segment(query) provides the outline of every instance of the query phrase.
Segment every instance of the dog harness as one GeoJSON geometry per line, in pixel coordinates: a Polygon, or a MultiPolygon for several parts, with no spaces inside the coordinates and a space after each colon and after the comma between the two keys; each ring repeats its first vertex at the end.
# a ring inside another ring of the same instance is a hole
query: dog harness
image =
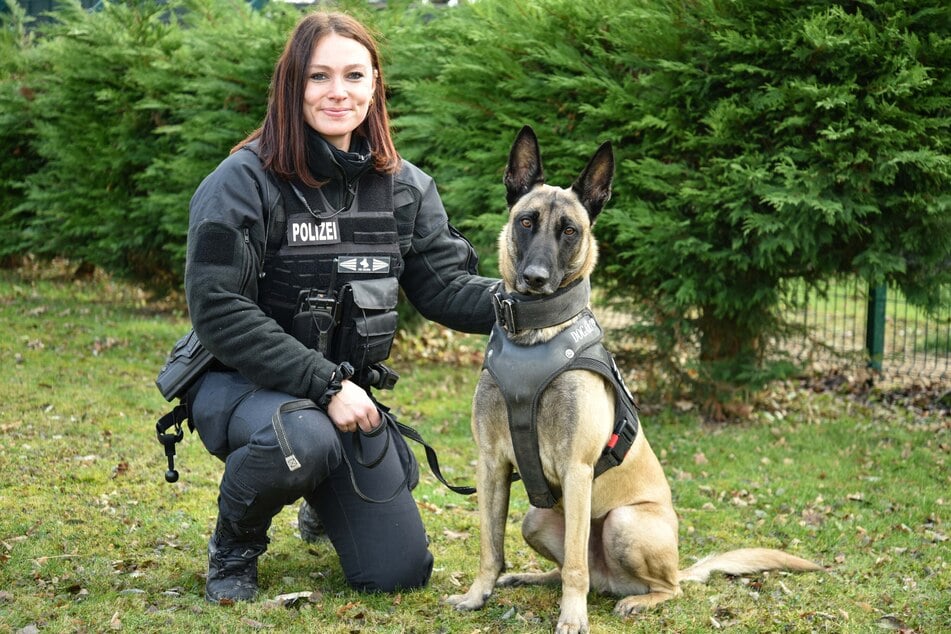
{"type": "Polygon", "coordinates": [[[581,280],[552,295],[538,297],[498,292],[494,296],[497,318],[488,342],[483,366],[494,379],[505,400],[518,471],[532,506],[551,509],[561,497],[561,491],[552,487],[544,476],[539,449],[537,429],[537,412],[541,394],[556,377],[569,370],[588,370],[603,376],[615,390],[616,402],[614,430],[594,469],[595,477],[622,462],[637,435],[639,423],[636,404],[625,384],[611,354],[602,345],[603,332],[595,317],[587,307],[589,292],[588,280],[581,280]],[[517,344],[506,334],[556,325],[577,316],[576,322],[547,342],[528,346],[517,344]]]}

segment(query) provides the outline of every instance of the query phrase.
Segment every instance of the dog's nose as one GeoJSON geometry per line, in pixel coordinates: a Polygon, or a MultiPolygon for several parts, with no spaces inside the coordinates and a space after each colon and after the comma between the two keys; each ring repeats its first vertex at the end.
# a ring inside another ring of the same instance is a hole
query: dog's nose
{"type": "Polygon", "coordinates": [[[533,290],[538,290],[545,286],[549,280],[550,276],[548,269],[545,267],[537,265],[530,265],[523,271],[523,278],[526,284],[533,290]]]}

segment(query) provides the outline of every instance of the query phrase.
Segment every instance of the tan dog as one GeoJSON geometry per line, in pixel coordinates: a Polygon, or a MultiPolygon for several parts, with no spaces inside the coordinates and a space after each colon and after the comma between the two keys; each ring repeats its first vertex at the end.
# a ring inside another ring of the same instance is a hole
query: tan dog
{"type": "MultiPolygon", "coordinates": [[[[710,557],[682,571],[678,564],[678,521],[665,473],[640,429],[621,464],[594,478],[595,468],[615,429],[617,392],[603,376],[588,370],[569,369],[547,384],[537,400],[537,439],[541,468],[551,490],[564,494],[552,508],[531,507],[522,524],[523,536],[533,549],[559,566],[549,573],[500,575],[504,565],[504,537],[512,471],[518,464],[508,419],[508,407],[502,390],[488,370],[483,370],[473,401],[472,431],[480,452],[477,469],[481,539],[480,571],[467,593],[448,597],[447,602],[460,610],[481,609],[496,586],[562,582],[561,614],[555,631],[560,634],[588,632],[587,595],[589,589],[621,597],[614,611],[622,616],[679,596],[681,581],[705,581],[714,570],[736,575],[781,568],[800,571],[819,570],[819,565],[774,549],[744,549],[710,557]]],[[[537,139],[528,126],[521,131],[512,147],[504,180],[508,193],[509,219],[499,238],[500,268],[506,292],[541,299],[582,280],[585,286],[597,260],[597,246],[590,228],[610,196],[614,170],[613,152],[608,142],[601,146],[569,190],[545,185],[537,139]]],[[[507,330],[503,334],[513,344],[532,347],[550,340],[583,319],[583,314],[549,327],[507,330]]]]}

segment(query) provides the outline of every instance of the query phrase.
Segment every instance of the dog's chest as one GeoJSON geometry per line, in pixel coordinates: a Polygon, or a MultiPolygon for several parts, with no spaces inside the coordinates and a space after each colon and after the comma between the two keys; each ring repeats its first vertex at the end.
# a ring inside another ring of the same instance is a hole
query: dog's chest
{"type": "Polygon", "coordinates": [[[509,407],[521,408],[526,404],[531,406],[551,380],[567,369],[583,350],[599,342],[602,337],[602,330],[591,312],[585,311],[577,321],[548,341],[532,345],[520,345],[512,341],[497,324],[493,330],[487,346],[484,365],[499,386],[509,407]]]}
{"type": "Polygon", "coordinates": [[[515,462],[533,506],[549,508],[554,505],[560,492],[548,485],[557,484],[556,469],[551,468],[559,455],[563,456],[572,443],[572,435],[577,431],[579,386],[573,385],[578,380],[566,371],[576,365],[586,351],[599,343],[602,337],[600,326],[588,310],[578,320],[547,342],[528,346],[514,343],[499,326],[494,329],[488,344],[484,365],[504,402],[504,415],[497,406],[492,408],[507,421],[515,462]]]}

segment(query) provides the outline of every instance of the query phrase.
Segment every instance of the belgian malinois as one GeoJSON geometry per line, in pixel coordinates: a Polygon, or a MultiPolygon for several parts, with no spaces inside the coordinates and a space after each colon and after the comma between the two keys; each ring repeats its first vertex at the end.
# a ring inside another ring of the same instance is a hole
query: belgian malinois
{"type": "MultiPolygon", "coordinates": [[[[449,596],[446,601],[460,610],[481,609],[495,586],[562,583],[561,613],[555,631],[560,634],[588,632],[587,593],[591,590],[621,597],[614,611],[623,616],[679,596],[681,581],[705,582],[713,571],[736,575],[775,569],[809,571],[821,569],[814,563],[773,549],[741,549],[707,558],[681,571],[678,564],[678,520],[665,474],[641,428],[620,463],[594,478],[596,466],[615,429],[617,389],[599,373],[571,368],[549,382],[537,398],[537,449],[545,481],[563,496],[550,508],[530,507],[521,527],[526,542],[543,557],[558,565],[552,572],[501,575],[504,563],[504,538],[512,472],[518,465],[504,393],[490,372],[484,369],[474,395],[471,427],[479,452],[477,476],[480,516],[480,571],[466,594],[449,596]]],[[[511,150],[504,178],[509,206],[509,218],[499,237],[500,270],[506,292],[539,299],[588,278],[595,267],[598,251],[591,227],[610,196],[615,164],[610,143],[601,145],[570,189],[545,185],[537,138],[527,125],[518,135],[511,150]]],[[[506,329],[504,336],[519,346],[543,345],[583,317],[574,316],[561,323],[540,328],[506,329]]]]}

